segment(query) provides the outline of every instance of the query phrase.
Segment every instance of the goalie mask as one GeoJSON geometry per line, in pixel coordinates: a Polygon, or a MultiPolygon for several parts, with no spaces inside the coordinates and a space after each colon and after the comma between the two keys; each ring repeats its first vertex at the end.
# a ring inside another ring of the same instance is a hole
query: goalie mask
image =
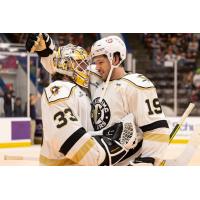
{"type": "Polygon", "coordinates": [[[92,59],[97,56],[104,55],[106,55],[111,65],[113,60],[114,54],[118,52],[120,56],[120,63],[116,66],[114,67],[118,67],[126,58],[126,47],[124,42],[117,36],[110,36],[103,38],[94,43],[91,49],[91,57],[92,59]]]}
{"type": "Polygon", "coordinates": [[[89,70],[87,69],[89,65],[88,59],[88,55],[86,51],[82,47],[73,45],[74,44],[68,44],[68,45],[60,47],[59,48],[54,58],[54,64],[56,68],[55,71],[58,73],[66,75],[70,77],[74,82],[80,86],[87,88],[88,88],[89,82],[89,70]]]}

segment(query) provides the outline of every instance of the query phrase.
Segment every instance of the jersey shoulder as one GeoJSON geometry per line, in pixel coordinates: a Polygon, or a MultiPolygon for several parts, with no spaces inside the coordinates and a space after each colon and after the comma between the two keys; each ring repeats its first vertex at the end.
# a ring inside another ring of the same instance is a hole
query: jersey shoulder
{"type": "Polygon", "coordinates": [[[129,74],[125,76],[121,79],[124,82],[125,81],[132,85],[137,87],[146,89],[150,88],[154,88],[154,85],[148,78],[141,74],[136,73],[134,74],[129,74]]]}
{"type": "Polygon", "coordinates": [[[55,102],[59,100],[65,99],[70,97],[73,91],[76,87],[76,84],[68,82],[60,81],[56,81],[52,83],[48,86],[48,87],[44,89],[44,92],[49,103],[55,102]]]}

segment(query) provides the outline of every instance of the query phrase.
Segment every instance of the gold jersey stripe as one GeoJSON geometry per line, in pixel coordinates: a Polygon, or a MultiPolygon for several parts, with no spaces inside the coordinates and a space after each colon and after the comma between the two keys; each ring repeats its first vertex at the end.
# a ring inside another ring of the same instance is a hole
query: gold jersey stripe
{"type": "Polygon", "coordinates": [[[86,140],[88,141],[84,143],[76,153],[76,154],[70,159],[76,163],[79,163],[90,150],[95,144],[95,141],[91,139],[88,139],[90,140],[86,140]]]}
{"type": "Polygon", "coordinates": [[[95,142],[91,139],[88,140],[88,141],[84,143],[74,156],[70,159],[66,158],[62,159],[50,159],[42,155],[41,154],[39,160],[42,164],[46,165],[51,166],[56,166],[73,165],[80,165],[79,163],[84,157],[90,149],[94,146],[95,142]]]}
{"type": "Polygon", "coordinates": [[[169,135],[167,134],[151,133],[146,133],[145,131],[144,136],[144,140],[148,140],[160,142],[169,142],[169,135]]]}
{"type": "Polygon", "coordinates": [[[39,160],[43,165],[52,166],[61,166],[70,165],[68,166],[73,165],[77,165],[76,163],[71,160],[67,158],[61,159],[50,159],[42,155],[41,154],[39,160]]]}

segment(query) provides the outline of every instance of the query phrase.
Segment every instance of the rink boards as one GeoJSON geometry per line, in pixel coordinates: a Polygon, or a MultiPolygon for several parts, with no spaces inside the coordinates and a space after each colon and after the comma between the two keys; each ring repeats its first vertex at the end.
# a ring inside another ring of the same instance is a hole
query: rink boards
{"type": "MultiPolygon", "coordinates": [[[[183,125],[172,142],[174,144],[185,144],[187,143],[189,138],[190,138],[190,135],[194,132],[200,131],[200,117],[188,117],[183,125]]],[[[170,130],[172,130],[179,121],[180,119],[180,117],[168,117],[167,119],[169,124],[170,130]]]]}
{"type": "Polygon", "coordinates": [[[30,134],[30,118],[0,118],[0,148],[18,147],[29,146],[31,145],[30,134]]]}
{"type": "MultiPolygon", "coordinates": [[[[31,142],[30,137],[30,118],[0,118],[0,148],[18,147],[29,146],[30,146],[31,142]]],[[[200,130],[200,117],[188,117],[180,130],[177,135],[174,139],[172,143],[177,144],[186,144],[192,132],[200,130]]],[[[173,128],[180,119],[179,117],[171,117],[167,118],[170,128],[171,131],[173,128]]],[[[37,138],[37,134],[35,135],[37,138]]],[[[37,133],[37,129],[36,132],[37,133]]]]}

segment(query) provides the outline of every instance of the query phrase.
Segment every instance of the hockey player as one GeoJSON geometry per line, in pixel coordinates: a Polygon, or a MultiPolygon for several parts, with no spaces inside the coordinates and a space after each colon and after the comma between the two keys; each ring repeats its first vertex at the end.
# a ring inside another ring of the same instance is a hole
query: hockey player
{"type": "Polygon", "coordinates": [[[29,52],[36,52],[45,59],[45,56],[52,56],[53,63],[49,63],[49,66],[45,65],[47,70],[51,73],[53,82],[46,88],[44,90],[41,101],[43,127],[44,135],[40,156],[40,163],[43,165],[116,165],[128,152],[128,150],[134,146],[136,138],[136,131],[134,127],[132,115],[128,115],[119,122],[102,131],[93,132],[90,117],[90,100],[87,94],[83,89],[88,87],[88,70],[86,69],[87,63],[87,53],[83,48],[76,46],[70,44],[59,48],[57,52],[53,52],[51,38],[47,35],[43,34],[38,41],[39,36],[36,34],[31,34],[27,40],[26,47],[29,52]],[[90,135],[96,135],[93,137],[90,135]]]}
{"type": "Polygon", "coordinates": [[[94,43],[91,49],[91,55],[92,61],[95,65],[104,82],[98,86],[92,98],[92,106],[91,117],[93,126],[95,131],[103,130],[112,124],[116,120],[125,116],[129,113],[133,114],[138,134],[138,145],[133,149],[123,158],[122,165],[127,165],[132,158],[134,164],[140,163],[154,165],[159,165],[160,161],[159,156],[168,143],[168,124],[163,113],[154,85],[151,81],[141,74],[126,74],[124,69],[122,63],[126,58],[126,47],[123,41],[118,36],[111,36],[101,39],[94,43]]]}

